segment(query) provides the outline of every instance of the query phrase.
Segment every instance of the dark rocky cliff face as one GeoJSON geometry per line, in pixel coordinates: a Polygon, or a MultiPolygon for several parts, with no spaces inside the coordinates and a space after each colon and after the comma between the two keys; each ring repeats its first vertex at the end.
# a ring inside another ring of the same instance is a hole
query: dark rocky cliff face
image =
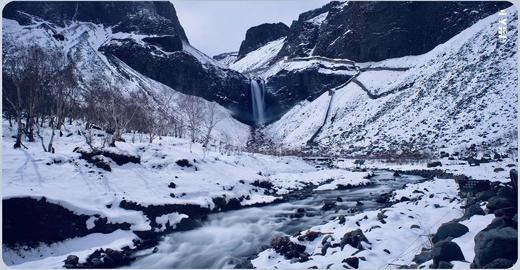
{"type": "Polygon", "coordinates": [[[21,11],[36,16],[46,21],[62,26],[67,22],[73,20],[113,26],[113,32],[135,32],[141,34],[170,35],[177,36],[183,41],[187,41],[185,33],[178,20],[174,6],[169,1],[61,1],[15,1],[7,4],[4,8],[2,17],[16,20],[23,25],[31,23],[30,17],[17,11],[21,11]]]}
{"type": "Polygon", "coordinates": [[[215,101],[227,107],[231,107],[238,111],[248,111],[247,103],[249,100],[246,94],[249,87],[249,81],[244,76],[237,72],[229,69],[222,69],[216,66],[209,64],[204,65],[196,58],[190,54],[176,48],[165,53],[164,50],[158,50],[152,45],[142,45],[131,39],[124,40],[115,40],[106,44],[99,49],[106,55],[116,57],[140,73],[169,86],[182,93],[199,96],[209,100],[215,101]]]}
{"type": "Polygon", "coordinates": [[[474,2],[470,1],[448,2],[361,2],[348,3],[332,2],[322,8],[301,14],[298,20],[294,22],[291,26],[287,41],[278,57],[285,57],[306,56],[311,54],[333,58],[346,58],[360,62],[377,61],[385,59],[425,53],[459,33],[481,19],[511,5],[507,2],[474,2]],[[327,12],[326,17],[321,23],[311,22],[313,17],[327,12]]]}
{"type": "Polygon", "coordinates": [[[289,27],[282,23],[267,23],[252,27],[247,30],[245,40],[241,44],[238,55],[238,59],[243,58],[246,54],[255,50],[270,42],[285,36],[289,33],[289,27]]]}

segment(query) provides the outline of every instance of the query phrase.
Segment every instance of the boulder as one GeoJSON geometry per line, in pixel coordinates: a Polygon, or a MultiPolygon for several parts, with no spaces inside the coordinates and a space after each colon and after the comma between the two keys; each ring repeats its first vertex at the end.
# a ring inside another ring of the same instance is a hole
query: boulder
{"type": "Polygon", "coordinates": [[[272,239],[271,243],[271,247],[277,252],[282,255],[287,259],[300,258],[305,251],[306,247],[302,245],[295,243],[292,242],[288,236],[277,236],[272,239]]]}
{"type": "Polygon", "coordinates": [[[447,240],[443,240],[438,242],[434,244],[432,251],[433,267],[438,268],[440,262],[443,261],[447,262],[461,260],[459,261],[465,260],[464,256],[459,246],[455,243],[447,240]]]}
{"type": "Polygon", "coordinates": [[[332,248],[332,244],[330,242],[326,242],[321,249],[321,255],[326,255],[327,251],[331,246],[332,248]]]}
{"type": "Polygon", "coordinates": [[[69,255],[64,261],[64,267],[67,268],[77,268],[79,261],[79,257],[75,255],[69,255]]]}
{"type": "Polygon", "coordinates": [[[510,169],[510,175],[511,183],[516,195],[518,192],[518,173],[516,169],[512,169],[511,171],[510,169]]]}
{"type": "Polygon", "coordinates": [[[514,190],[512,188],[508,187],[500,187],[497,192],[497,196],[500,197],[508,199],[512,201],[514,201],[516,198],[516,194],[514,190]]]}
{"type": "Polygon", "coordinates": [[[495,214],[496,217],[503,217],[508,219],[512,219],[517,212],[518,212],[517,208],[513,207],[508,207],[506,208],[502,208],[495,210],[494,214],[495,214]]]}
{"type": "Polygon", "coordinates": [[[481,207],[477,204],[473,204],[471,205],[465,209],[463,218],[464,217],[467,218],[469,218],[475,215],[485,215],[485,213],[481,207]]]}
{"type": "Polygon", "coordinates": [[[427,163],[427,167],[430,168],[437,167],[441,167],[442,165],[443,164],[439,161],[434,161],[436,162],[427,163]]]}
{"type": "Polygon", "coordinates": [[[448,237],[452,237],[454,238],[459,237],[463,235],[469,231],[469,230],[466,226],[456,222],[449,222],[441,225],[434,236],[433,237],[431,242],[436,243],[447,238],[448,237]]]}
{"type": "Polygon", "coordinates": [[[485,206],[492,212],[494,212],[496,210],[501,208],[514,207],[514,204],[509,200],[508,199],[496,196],[493,197],[492,197],[488,200],[488,204],[485,206]]]}
{"type": "Polygon", "coordinates": [[[321,210],[324,211],[328,211],[336,207],[336,206],[335,202],[327,202],[322,206],[321,210]]]}
{"type": "Polygon", "coordinates": [[[359,249],[363,249],[361,242],[365,242],[370,244],[370,243],[366,237],[360,229],[359,229],[352,231],[345,234],[342,238],[340,244],[341,250],[343,250],[344,246],[348,244],[353,247],[359,249]]]}
{"type": "Polygon", "coordinates": [[[487,269],[507,269],[512,267],[515,263],[514,261],[502,258],[498,258],[496,259],[482,267],[482,268],[487,269]]]}
{"type": "Polygon", "coordinates": [[[318,237],[322,235],[322,233],[320,232],[312,231],[308,231],[303,235],[299,236],[298,239],[300,241],[312,241],[316,239],[318,237]]]}
{"type": "Polygon", "coordinates": [[[421,253],[415,255],[412,261],[418,264],[421,264],[432,259],[432,251],[428,249],[423,248],[421,251],[421,253]]]}
{"type": "Polygon", "coordinates": [[[492,197],[496,195],[495,194],[493,191],[489,190],[484,190],[486,191],[481,191],[477,193],[476,193],[475,197],[479,200],[484,201],[486,201],[492,197]]]}
{"type": "Polygon", "coordinates": [[[491,263],[498,258],[507,259],[516,263],[518,251],[518,231],[512,227],[503,227],[495,228],[490,225],[475,236],[475,245],[474,249],[475,253],[475,257],[472,264],[472,267],[481,268],[491,263]]]}
{"type": "Polygon", "coordinates": [[[449,263],[450,262],[441,261],[440,263],[439,261],[438,268],[441,269],[451,269],[453,268],[453,264],[449,263]]]}
{"type": "Polygon", "coordinates": [[[359,266],[359,258],[355,257],[350,257],[348,258],[343,260],[342,262],[345,263],[351,267],[355,269],[357,269],[359,266]]]}

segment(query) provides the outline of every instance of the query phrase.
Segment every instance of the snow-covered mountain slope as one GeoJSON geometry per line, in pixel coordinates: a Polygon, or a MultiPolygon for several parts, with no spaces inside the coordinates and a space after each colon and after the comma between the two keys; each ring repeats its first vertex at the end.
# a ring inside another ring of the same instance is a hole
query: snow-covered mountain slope
{"type": "MultiPolygon", "coordinates": [[[[166,100],[170,102],[175,102],[185,95],[168,86],[145,76],[138,72],[122,61],[115,57],[108,56],[99,51],[100,47],[109,42],[118,42],[113,40],[131,39],[144,44],[144,39],[150,36],[118,32],[113,34],[112,28],[87,22],[74,22],[64,27],[46,22],[42,22],[28,25],[21,25],[16,21],[8,19],[3,19],[3,36],[4,46],[13,46],[15,51],[23,46],[33,45],[61,50],[76,63],[76,69],[80,78],[80,85],[81,91],[88,91],[90,84],[96,80],[102,80],[108,83],[120,85],[119,90],[125,95],[135,91],[143,91],[152,100],[156,102],[162,102],[166,100]],[[56,34],[63,36],[64,40],[55,39],[56,34]]],[[[231,144],[240,145],[245,145],[249,136],[249,127],[233,118],[230,111],[218,104],[219,121],[215,129],[218,140],[229,140],[231,144]]],[[[204,66],[212,66],[218,63],[186,43],[183,47],[185,53],[192,55],[198,59],[204,66]]],[[[210,102],[200,98],[203,103],[210,102]]]]}
{"type": "MultiPolygon", "coordinates": [[[[3,28],[13,33],[22,28],[25,36],[30,39],[32,35],[39,35],[30,31],[40,31],[53,46],[63,48],[76,57],[75,61],[87,60],[94,75],[98,74],[97,70],[104,70],[111,60],[117,58],[139,73],[185,94],[198,96],[210,101],[214,101],[231,110],[236,118],[246,120],[250,109],[250,95],[248,79],[237,71],[228,68],[190,45],[178,20],[173,5],[168,2],[135,3],[131,2],[105,2],[88,2],[77,4],[73,2],[36,2],[30,5],[19,2],[13,2],[8,5],[3,15],[3,19],[15,21],[20,25],[18,29],[14,23],[7,23],[3,28]],[[99,18],[94,15],[97,11],[99,18]]],[[[16,38],[8,39],[7,43],[17,46],[26,45],[30,47],[31,43],[19,43],[25,39],[16,33],[16,38]]],[[[40,44],[45,47],[50,44],[40,44]]],[[[115,74],[106,77],[119,76],[115,74]]]]}
{"type": "Polygon", "coordinates": [[[282,38],[272,41],[257,49],[247,54],[242,58],[235,62],[230,65],[230,69],[231,68],[240,72],[247,73],[252,73],[259,70],[266,68],[271,61],[278,54],[281,49],[286,38],[282,36],[282,38]]]}
{"type": "Polygon", "coordinates": [[[517,39],[517,10],[509,7],[507,19],[507,42],[501,43],[497,38],[499,14],[491,15],[424,55],[387,60],[377,63],[357,64],[361,69],[361,74],[350,83],[336,91],[332,99],[325,93],[311,103],[306,101],[293,108],[279,120],[266,128],[264,132],[275,141],[298,148],[305,146],[319,128],[331,100],[330,113],[325,124],[315,139],[316,143],[332,152],[360,155],[367,154],[423,151],[433,151],[440,148],[464,149],[473,144],[481,146],[492,144],[513,146],[517,129],[517,39]]]}
{"type": "Polygon", "coordinates": [[[226,67],[228,67],[235,62],[238,56],[238,52],[226,52],[228,53],[223,53],[213,56],[213,58],[223,66],[226,67]]]}

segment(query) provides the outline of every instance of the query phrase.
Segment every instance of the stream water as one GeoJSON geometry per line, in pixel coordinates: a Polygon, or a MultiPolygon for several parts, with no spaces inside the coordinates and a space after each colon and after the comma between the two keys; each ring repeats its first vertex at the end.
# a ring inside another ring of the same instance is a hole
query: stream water
{"type": "Polygon", "coordinates": [[[146,255],[136,260],[131,267],[146,268],[232,268],[237,264],[251,258],[268,247],[273,236],[284,234],[290,235],[317,225],[323,224],[339,215],[350,215],[354,207],[359,211],[364,211],[376,209],[384,205],[375,202],[377,195],[400,188],[407,183],[418,182],[425,179],[418,176],[406,176],[394,177],[392,172],[379,170],[375,172],[375,176],[371,180],[375,184],[367,187],[344,190],[322,191],[315,191],[304,199],[297,200],[260,207],[247,208],[221,213],[211,214],[201,227],[190,231],[173,233],[165,238],[159,245],[156,253],[146,255]],[[330,211],[322,211],[321,208],[325,202],[335,201],[338,207],[330,211]],[[301,208],[305,209],[305,214],[301,217],[295,217],[295,213],[301,208]],[[357,201],[363,202],[363,206],[356,206],[357,201]],[[343,202],[336,202],[338,196],[343,202]]]}

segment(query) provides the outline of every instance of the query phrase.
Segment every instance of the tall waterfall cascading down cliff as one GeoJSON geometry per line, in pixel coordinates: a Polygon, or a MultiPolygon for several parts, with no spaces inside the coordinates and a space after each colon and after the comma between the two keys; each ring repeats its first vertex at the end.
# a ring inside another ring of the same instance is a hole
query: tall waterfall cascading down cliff
{"type": "Polygon", "coordinates": [[[251,93],[252,101],[253,121],[257,124],[265,124],[265,85],[262,80],[255,79],[251,79],[251,93]]]}

